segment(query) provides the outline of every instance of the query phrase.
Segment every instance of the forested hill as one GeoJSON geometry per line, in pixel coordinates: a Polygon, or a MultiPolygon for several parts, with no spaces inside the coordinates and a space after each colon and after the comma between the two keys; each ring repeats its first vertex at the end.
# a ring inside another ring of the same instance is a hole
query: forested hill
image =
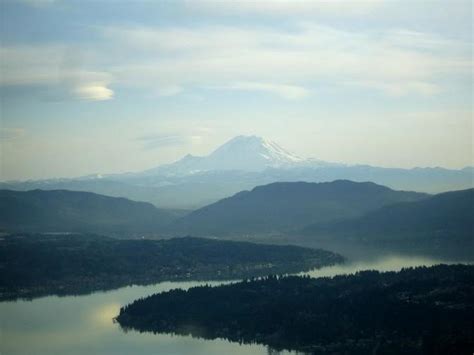
{"type": "Polygon", "coordinates": [[[245,343],[262,343],[277,349],[293,349],[313,354],[471,354],[474,350],[474,265],[439,265],[428,268],[405,269],[400,272],[380,273],[376,271],[364,271],[355,275],[316,279],[299,277],[269,278],[216,287],[199,287],[186,290],[174,290],[142,299],[122,308],[117,319],[123,328],[143,331],[188,334],[211,339],[222,338],[245,343]]]}
{"type": "Polygon", "coordinates": [[[253,234],[279,232],[301,228],[312,223],[331,221],[360,216],[369,211],[374,210],[386,205],[404,201],[414,201],[426,198],[426,194],[393,190],[383,186],[368,182],[360,183],[344,180],[339,180],[329,183],[314,183],[298,182],[276,183],[257,187],[250,191],[245,191],[195,211],[173,223],[174,230],[184,233],[207,235],[237,235],[243,233],[253,234]]]}
{"type": "Polygon", "coordinates": [[[316,224],[305,228],[301,233],[312,237],[347,238],[357,238],[376,241],[391,240],[403,240],[407,239],[416,240],[428,239],[432,243],[439,239],[455,243],[462,242],[466,246],[474,247],[474,189],[469,189],[439,194],[419,201],[394,204],[369,213],[362,217],[351,220],[316,224]]]}
{"type": "Polygon", "coordinates": [[[216,240],[186,237],[166,240],[127,240],[89,235],[48,235],[34,234],[30,235],[18,234],[2,237],[0,244],[0,299],[28,298],[52,294],[62,295],[87,293],[98,290],[106,290],[134,284],[149,284],[163,281],[237,279],[280,273],[293,273],[342,262],[342,257],[329,251],[310,249],[293,246],[280,246],[216,240]]]}
{"type": "Polygon", "coordinates": [[[43,190],[22,191],[0,190],[0,229],[8,231],[57,232],[126,233],[159,232],[162,227],[178,217],[177,212],[159,209],[148,203],[131,201],[127,199],[104,196],[93,193],[62,190],[43,191],[43,190]]]}

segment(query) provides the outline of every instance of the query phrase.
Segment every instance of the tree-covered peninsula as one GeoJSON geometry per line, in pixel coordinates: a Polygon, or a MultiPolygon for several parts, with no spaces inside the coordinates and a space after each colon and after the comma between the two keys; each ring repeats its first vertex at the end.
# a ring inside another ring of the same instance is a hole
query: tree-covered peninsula
{"type": "Polygon", "coordinates": [[[92,235],[70,235],[16,234],[2,237],[0,241],[0,300],[35,297],[53,294],[60,295],[82,294],[100,290],[106,290],[134,284],[146,285],[163,281],[194,280],[214,280],[237,279],[263,276],[271,274],[294,273],[337,263],[343,261],[342,257],[328,251],[291,246],[278,246],[188,237],[163,240],[122,240],[92,235]]]}
{"type": "Polygon", "coordinates": [[[363,271],[353,275],[314,279],[307,277],[269,277],[216,287],[203,286],[185,290],[174,290],[138,300],[122,308],[117,319],[123,328],[144,331],[186,334],[210,339],[221,338],[247,343],[261,343],[277,349],[294,349],[314,354],[472,354],[474,347],[474,265],[439,265],[432,267],[422,267],[394,272],[363,271]]]}

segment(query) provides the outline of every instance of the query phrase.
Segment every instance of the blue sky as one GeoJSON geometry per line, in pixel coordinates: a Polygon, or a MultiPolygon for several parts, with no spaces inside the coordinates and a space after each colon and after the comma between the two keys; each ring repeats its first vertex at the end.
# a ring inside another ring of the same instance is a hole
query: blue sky
{"type": "Polygon", "coordinates": [[[332,161],[397,167],[438,166],[457,168],[473,165],[472,1],[284,1],[144,1],[4,0],[0,3],[1,71],[0,180],[75,176],[96,173],[136,171],[176,160],[188,153],[205,154],[237,134],[257,134],[273,140],[298,155],[332,161]]]}

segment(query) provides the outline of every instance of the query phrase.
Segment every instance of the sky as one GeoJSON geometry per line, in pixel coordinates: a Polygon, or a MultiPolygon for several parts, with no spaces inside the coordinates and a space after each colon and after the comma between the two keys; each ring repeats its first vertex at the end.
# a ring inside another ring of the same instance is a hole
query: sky
{"type": "Polygon", "coordinates": [[[0,5],[0,180],[70,177],[92,174],[139,171],[177,160],[188,153],[205,155],[236,135],[258,135],[275,141],[286,149],[300,156],[336,162],[403,168],[438,166],[456,169],[474,165],[473,134],[473,108],[472,1],[457,0],[288,1],[284,0],[236,1],[179,0],[167,1],[1,0],[0,5]]]}

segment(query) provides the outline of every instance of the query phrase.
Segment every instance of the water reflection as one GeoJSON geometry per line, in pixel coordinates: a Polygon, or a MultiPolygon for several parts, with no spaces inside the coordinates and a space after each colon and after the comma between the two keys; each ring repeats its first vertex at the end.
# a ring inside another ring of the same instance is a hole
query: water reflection
{"type": "Polygon", "coordinates": [[[118,313],[120,306],[131,302],[136,299],[175,288],[185,289],[202,284],[217,285],[221,282],[166,282],[152,286],[134,286],[90,295],[61,297],[53,296],[28,301],[0,302],[1,327],[0,352],[2,354],[97,354],[129,354],[133,353],[148,354],[217,354],[267,354],[268,350],[265,346],[251,345],[241,345],[222,340],[207,341],[202,339],[162,334],[157,335],[133,332],[125,333],[112,320],[118,313]]]}
{"type": "Polygon", "coordinates": [[[299,273],[298,275],[308,275],[312,277],[331,277],[336,275],[351,274],[364,270],[393,271],[399,271],[403,268],[422,266],[432,266],[438,264],[448,264],[459,263],[459,261],[453,261],[427,257],[415,257],[399,255],[390,255],[372,259],[370,260],[355,260],[344,263],[306,272],[299,273]]]}
{"type": "MultiPolygon", "coordinates": [[[[7,354],[113,354],[129,354],[133,353],[148,354],[199,354],[205,355],[236,354],[252,355],[263,354],[290,354],[290,352],[279,353],[260,345],[241,345],[223,340],[206,340],[183,336],[132,332],[124,333],[118,325],[112,322],[112,318],[117,315],[120,306],[142,297],[176,288],[187,288],[203,284],[217,285],[223,282],[165,282],[156,285],[127,287],[112,291],[96,293],[91,295],[62,297],[52,296],[28,301],[0,302],[0,354],[7,354]]],[[[356,261],[303,273],[315,277],[352,273],[360,270],[373,269],[384,271],[395,270],[410,266],[432,265],[447,261],[437,259],[421,257],[386,256],[370,261],[356,261]]]]}

